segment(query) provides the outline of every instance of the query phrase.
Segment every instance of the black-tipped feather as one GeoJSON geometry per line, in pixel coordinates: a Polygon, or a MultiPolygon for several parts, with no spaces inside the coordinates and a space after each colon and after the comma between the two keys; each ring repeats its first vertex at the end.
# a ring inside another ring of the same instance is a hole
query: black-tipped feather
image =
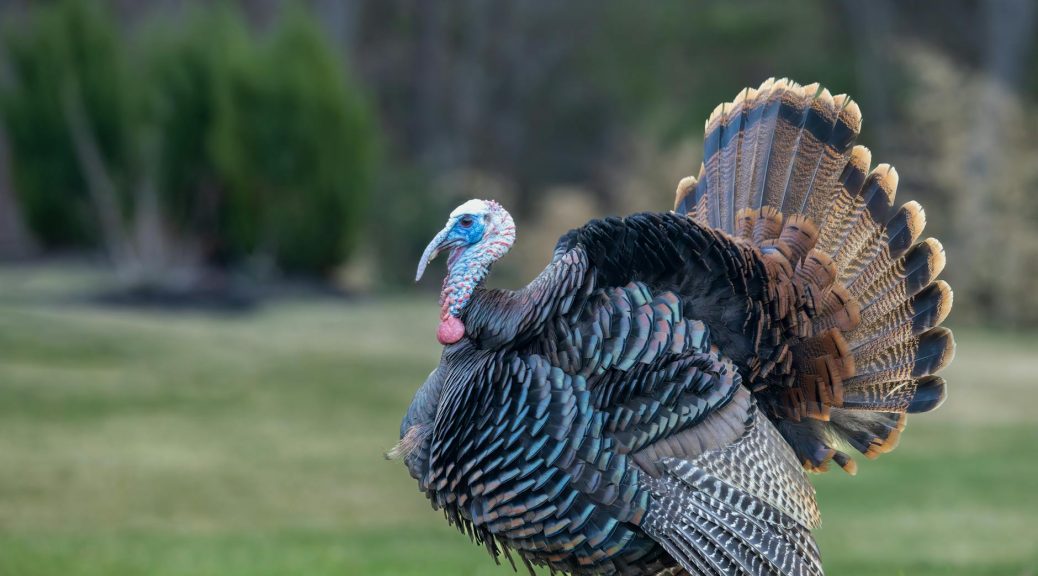
{"type": "Polygon", "coordinates": [[[916,378],[933,374],[939,371],[950,363],[954,356],[954,341],[952,333],[948,328],[938,327],[925,332],[920,336],[912,371],[912,376],[916,378]]]}
{"type": "Polygon", "coordinates": [[[899,258],[915,243],[925,224],[925,217],[921,206],[916,201],[911,201],[902,206],[887,224],[886,228],[888,237],[888,255],[890,260],[895,260],[899,258]]]}

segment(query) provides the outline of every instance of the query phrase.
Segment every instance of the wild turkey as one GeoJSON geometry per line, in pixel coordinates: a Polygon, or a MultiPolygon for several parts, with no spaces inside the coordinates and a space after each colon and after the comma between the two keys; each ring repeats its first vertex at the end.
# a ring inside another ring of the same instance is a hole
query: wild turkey
{"type": "Polygon", "coordinates": [[[401,427],[401,440],[395,449],[434,506],[496,558],[515,552],[524,564],[574,574],[822,574],[819,553],[810,532],[821,520],[806,471],[825,471],[831,461],[853,474],[857,467],[844,450],[854,449],[871,459],[896,447],[907,414],[931,411],[945,399],[945,381],[934,374],[952,361],[952,332],[940,326],[953,305],[950,287],[936,278],[946,263],[941,244],[932,238],[917,243],[926,219],[916,201],[894,208],[897,172],[885,163],[870,169],[870,150],[854,144],[861,122],[859,108],[849,97],[783,80],[770,80],[717,107],[706,122],[705,159],[698,176],[680,181],[674,211],[595,220],[562,236],[546,269],[528,286],[515,292],[481,287],[492,263],[506,253],[516,237],[512,219],[496,201],[471,200],[456,209],[420,259],[418,278],[439,251],[450,250],[438,338],[444,346],[441,362],[418,391],[401,427]]]}

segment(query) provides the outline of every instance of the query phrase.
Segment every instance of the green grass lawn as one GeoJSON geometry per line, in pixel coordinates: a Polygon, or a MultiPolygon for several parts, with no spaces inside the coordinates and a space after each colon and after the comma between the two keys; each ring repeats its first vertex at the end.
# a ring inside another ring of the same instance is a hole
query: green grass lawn
{"type": "MultiPolygon", "coordinates": [[[[435,296],[350,303],[285,301],[246,315],[121,310],[84,304],[73,297],[96,286],[96,274],[50,268],[0,268],[0,575],[73,575],[509,574],[433,512],[400,463],[384,461],[413,392],[437,362],[435,296]]],[[[825,522],[817,534],[829,574],[1035,574],[1038,567],[1038,335],[1003,335],[959,330],[958,360],[946,373],[952,394],[940,412],[911,418],[899,450],[874,462],[861,461],[857,478],[836,471],[815,478],[825,522]]]]}

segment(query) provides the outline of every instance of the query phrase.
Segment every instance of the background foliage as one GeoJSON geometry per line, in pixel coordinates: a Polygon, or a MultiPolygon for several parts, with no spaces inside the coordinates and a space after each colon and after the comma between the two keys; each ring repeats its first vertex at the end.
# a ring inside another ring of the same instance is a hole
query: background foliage
{"type": "Polygon", "coordinates": [[[128,155],[128,117],[131,105],[127,96],[128,81],[124,58],[111,18],[90,4],[76,2],[61,4],[40,13],[29,30],[8,21],[4,37],[13,80],[2,93],[0,104],[10,145],[15,188],[27,223],[46,248],[95,243],[99,232],[90,208],[86,183],[78,164],[66,120],[67,98],[79,98],[91,121],[102,156],[113,164],[124,165],[128,155]]]}
{"type": "Polygon", "coordinates": [[[311,16],[295,9],[264,36],[250,30],[236,10],[226,5],[193,8],[177,26],[150,21],[142,31],[119,31],[113,12],[85,0],[66,0],[32,12],[7,34],[13,80],[5,88],[3,100],[14,178],[28,226],[46,247],[98,246],[98,227],[122,223],[133,230],[150,186],[157,191],[162,220],[171,235],[196,244],[204,263],[229,266],[256,255],[267,255],[284,271],[323,274],[344,260],[354,246],[374,173],[376,137],[370,108],[311,16]],[[107,175],[120,205],[116,220],[106,224],[93,187],[85,173],[98,167],[107,175]],[[101,166],[92,168],[88,153],[77,152],[68,106],[81,106],[101,166]]]}

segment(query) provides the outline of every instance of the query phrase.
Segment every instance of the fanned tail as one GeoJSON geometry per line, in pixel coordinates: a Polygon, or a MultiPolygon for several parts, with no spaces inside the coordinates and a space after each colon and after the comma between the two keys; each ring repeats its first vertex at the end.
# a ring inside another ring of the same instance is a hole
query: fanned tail
{"type": "Polygon", "coordinates": [[[762,407],[808,469],[826,469],[830,459],[852,473],[855,463],[839,449],[848,445],[871,458],[895,448],[907,414],[934,410],[945,398],[945,381],[933,375],[949,364],[955,352],[952,332],[940,326],[950,311],[953,297],[949,285],[937,279],[945,264],[944,249],[936,239],[919,240],[926,221],[922,207],[913,201],[895,208],[898,172],[886,163],[871,168],[870,150],[853,144],[861,128],[861,110],[847,95],[834,96],[816,84],[802,86],[790,81],[769,79],[757,89],[744,89],[734,101],[717,107],[706,122],[705,159],[697,178],[685,178],[678,187],[675,211],[755,245],[766,265],[771,284],[767,331],[757,359],[743,367],[762,407]]]}

